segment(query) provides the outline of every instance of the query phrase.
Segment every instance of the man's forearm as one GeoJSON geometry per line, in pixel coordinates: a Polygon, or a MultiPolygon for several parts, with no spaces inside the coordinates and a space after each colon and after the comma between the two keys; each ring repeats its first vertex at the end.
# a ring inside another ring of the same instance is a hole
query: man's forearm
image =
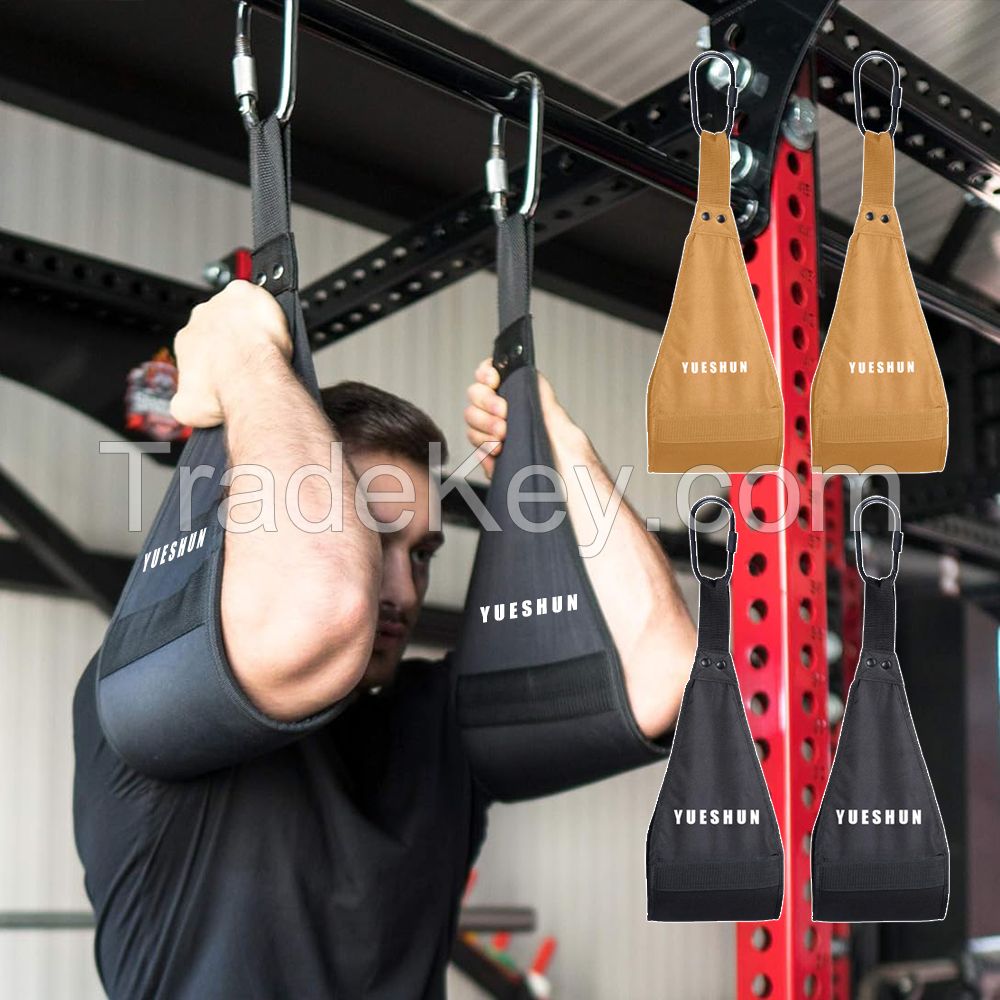
{"type": "MultiPolygon", "coordinates": [[[[674,578],[673,571],[658,542],[624,500],[601,550],[583,561],[622,660],[631,707],[643,734],[654,739],[669,731],[676,719],[696,646],[695,629],[674,578]]],[[[574,469],[582,467],[592,483],[603,509],[616,497],[613,484],[586,435],[566,417],[559,416],[549,428],[558,471],[567,485],[569,513],[580,543],[586,546],[597,528],[574,469]]]]}
{"type": "Polygon", "coordinates": [[[380,540],[357,516],[355,505],[356,480],[348,462],[334,460],[333,485],[317,475],[302,479],[286,498],[295,471],[312,464],[329,470],[334,429],[278,351],[268,351],[245,363],[227,383],[222,399],[231,466],[257,465],[268,471],[263,476],[237,475],[230,484],[230,530],[227,534],[222,594],[223,627],[230,660],[245,690],[262,709],[284,720],[305,717],[346,695],[357,683],[370,655],[377,615],[380,566],[380,540]],[[250,531],[240,530],[262,516],[262,502],[241,502],[239,494],[273,487],[273,522],[250,531]],[[341,530],[303,530],[305,522],[319,523],[330,517],[331,509],[343,512],[341,530]]]}

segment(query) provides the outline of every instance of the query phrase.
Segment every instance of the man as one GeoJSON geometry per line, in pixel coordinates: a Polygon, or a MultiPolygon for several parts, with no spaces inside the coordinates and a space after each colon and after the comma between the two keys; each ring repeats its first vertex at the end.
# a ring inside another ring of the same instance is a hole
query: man
{"type": "MultiPolygon", "coordinates": [[[[252,475],[232,480],[221,608],[232,710],[297,736],[286,748],[180,782],[152,778],[131,767],[108,745],[97,716],[92,663],[78,687],[74,708],[76,760],[75,815],[77,842],[98,921],[96,955],[103,982],[111,998],[189,1000],[217,998],[441,998],[462,889],[483,836],[487,803],[465,759],[453,713],[449,662],[401,661],[428,587],[430,561],[444,537],[430,525],[428,447],[444,438],[429,417],[398,397],[352,382],[324,392],[325,415],[292,375],[285,319],[270,294],[238,281],[194,312],[176,342],[181,389],[172,406],[177,417],[197,427],[224,423],[231,464],[266,466],[279,498],[302,465],[329,466],[331,439],[344,446],[342,531],[310,532],[279,502],[273,530],[242,531],[260,514],[260,503],[240,502],[240,493],[260,486],[252,475]],[[368,505],[354,503],[359,478],[374,498],[368,505]],[[410,500],[391,469],[406,474],[415,486],[410,500]]],[[[622,659],[631,710],[644,737],[660,741],[674,723],[695,646],[694,631],[661,550],[631,510],[623,507],[601,552],[587,560],[587,570],[622,659]]],[[[572,522],[587,528],[586,504],[570,468],[585,464],[605,506],[613,488],[589,442],[541,379],[544,416],[560,472],[572,487],[568,500],[572,522]]],[[[507,417],[495,370],[485,361],[477,371],[465,414],[469,439],[477,447],[504,440],[507,417]]],[[[331,486],[318,475],[299,482],[299,516],[318,523],[330,512],[331,486]]],[[[199,719],[175,720],[198,740],[199,719]]]]}

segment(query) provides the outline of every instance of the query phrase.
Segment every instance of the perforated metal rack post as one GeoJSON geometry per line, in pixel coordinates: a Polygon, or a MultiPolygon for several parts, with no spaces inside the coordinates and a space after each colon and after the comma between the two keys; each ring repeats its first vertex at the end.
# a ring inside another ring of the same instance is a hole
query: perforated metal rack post
{"type": "Polygon", "coordinates": [[[779,372],[785,403],[784,468],[780,476],[734,477],[733,487],[741,540],[733,581],[734,657],[753,734],[778,817],[786,863],[784,907],[779,922],[739,925],[737,929],[737,997],[828,998],[832,996],[831,926],[811,923],[808,841],[830,766],[830,736],[826,716],[828,680],[826,656],[826,545],[843,545],[843,538],[813,529],[814,479],[811,472],[808,418],[809,388],[818,358],[819,346],[815,162],[812,151],[797,151],[782,139],[775,161],[769,226],[746,249],[750,277],[779,372]],[[782,531],[759,531],[756,526],[779,522],[788,497],[788,526],[782,531]]]}

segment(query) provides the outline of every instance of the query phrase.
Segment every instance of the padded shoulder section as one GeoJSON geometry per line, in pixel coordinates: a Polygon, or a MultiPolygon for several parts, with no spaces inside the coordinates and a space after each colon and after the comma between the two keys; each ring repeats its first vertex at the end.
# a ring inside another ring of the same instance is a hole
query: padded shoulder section
{"type": "Polygon", "coordinates": [[[467,751],[474,773],[494,799],[508,802],[533,798],[576,787],[665,757],[668,747],[645,739],[632,716],[616,657],[606,651],[559,662],[459,677],[457,692],[458,716],[462,723],[467,751]]]}
{"type": "Polygon", "coordinates": [[[647,836],[647,917],[658,921],[750,921],[778,919],[783,899],[783,848],[775,813],[755,750],[731,656],[700,648],[685,692],[675,732],[674,745],[647,836]]]}
{"type": "Polygon", "coordinates": [[[515,369],[499,388],[509,405],[508,434],[494,470],[486,506],[499,529],[482,531],[466,600],[466,613],[454,657],[457,673],[457,716],[474,773],[492,797],[504,801],[528,799],[595,781],[664,757],[665,748],[643,738],[631,712],[619,657],[587,575],[565,500],[544,471],[556,469],[543,417],[535,368],[524,366],[515,369]]]}
{"type": "Polygon", "coordinates": [[[102,729],[109,744],[128,765],[147,776],[167,780],[182,780],[230,766],[279,748],[326,724],[350,702],[346,699],[314,717],[288,724],[269,718],[254,707],[232,675],[214,629],[204,623],[117,670],[97,679],[97,706],[102,729]]]}

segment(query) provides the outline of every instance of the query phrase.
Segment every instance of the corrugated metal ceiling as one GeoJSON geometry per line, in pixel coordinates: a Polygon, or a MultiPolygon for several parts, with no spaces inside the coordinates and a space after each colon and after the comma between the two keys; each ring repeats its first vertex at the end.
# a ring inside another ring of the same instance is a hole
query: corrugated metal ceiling
{"type": "MultiPolygon", "coordinates": [[[[614,103],[626,104],[685,72],[697,50],[696,36],[705,16],[679,0],[411,0],[437,14],[614,103]]],[[[848,8],[991,104],[1000,104],[1000,21],[997,0],[854,0],[848,8]]],[[[931,257],[963,201],[961,191],[905,156],[898,157],[897,201],[910,251],[920,257],[931,257]]],[[[820,125],[820,189],[824,208],[852,221],[860,195],[861,145],[854,125],[821,108],[820,125]]],[[[958,266],[964,279],[995,293],[1000,279],[1000,221],[993,212],[984,221],[958,266]]]]}

